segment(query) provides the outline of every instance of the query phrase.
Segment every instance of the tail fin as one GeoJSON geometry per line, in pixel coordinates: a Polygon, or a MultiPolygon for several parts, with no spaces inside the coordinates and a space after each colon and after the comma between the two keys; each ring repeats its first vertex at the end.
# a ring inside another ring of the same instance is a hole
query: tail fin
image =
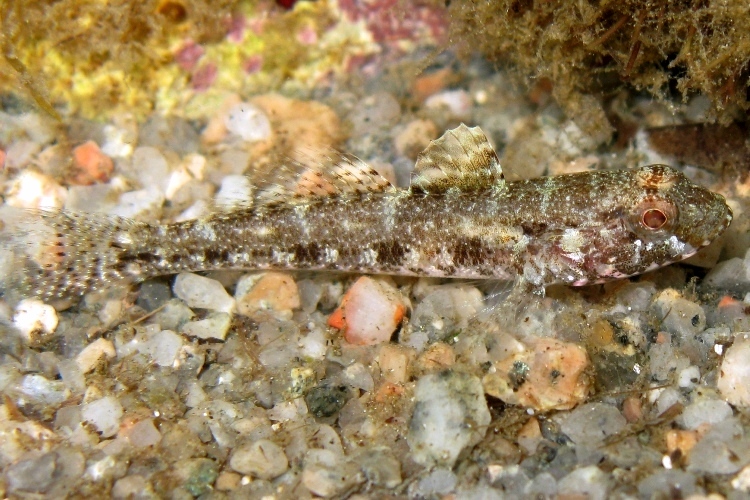
{"type": "Polygon", "coordinates": [[[3,251],[0,261],[0,289],[9,301],[33,297],[46,301],[76,298],[86,293],[116,284],[126,284],[140,279],[137,270],[129,269],[127,256],[135,235],[145,230],[150,232],[151,226],[124,218],[97,214],[81,214],[62,211],[14,211],[2,212],[3,231],[0,235],[0,247],[3,251]]]}

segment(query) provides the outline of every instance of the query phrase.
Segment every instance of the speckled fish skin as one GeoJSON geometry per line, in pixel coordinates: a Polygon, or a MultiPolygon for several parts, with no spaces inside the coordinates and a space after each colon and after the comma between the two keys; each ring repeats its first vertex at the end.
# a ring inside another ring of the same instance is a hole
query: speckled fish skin
{"type": "MultiPolygon", "coordinates": [[[[46,300],[79,295],[109,284],[137,281],[178,272],[226,269],[325,270],[380,274],[469,278],[521,279],[538,290],[555,283],[586,285],[637,275],[686,258],[713,241],[729,224],[733,216],[723,197],[697,185],[669,166],[655,165],[627,171],[598,171],[506,183],[494,152],[480,129],[461,126],[431,144],[418,160],[411,188],[397,189],[374,177],[375,173],[353,164],[349,165],[370,182],[342,182],[340,177],[328,179],[333,187],[326,195],[294,197],[218,213],[205,219],[160,225],[61,213],[48,215],[45,223],[54,230],[51,245],[60,256],[26,273],[21,287],[46,300]]],[[[327,180],[319,173],[319,187],[327,180]]]]}

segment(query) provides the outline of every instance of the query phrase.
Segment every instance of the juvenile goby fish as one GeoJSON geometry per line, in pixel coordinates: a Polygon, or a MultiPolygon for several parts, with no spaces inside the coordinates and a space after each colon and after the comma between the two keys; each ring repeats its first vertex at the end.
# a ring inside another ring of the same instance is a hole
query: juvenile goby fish
{"type": "Polygon", "coordinates": [[[149,224],[121,218],[61,212],[39,214],[28,230],[11,236],[20,259],[18,277],[10,283],[10,291],[47,300],[70,298],[113,285],[126,284],[173,273],[231,269],[256,270],[322,270],[395,275],[522,280],[541,292],[547,285],[560,283],[577,286],[603,282],[644,273],[691,256],[724,232],[733,216],[723,197],[695,184],[677,171],[661,164],[631,170],[599,171],[511,182],[505,181],[497,155],[481,130],[462,125],[432,142],[418,157],[410,188],[397,189],[360,160],[342,155],[323,165],[307,169],[288,169],[244,205],[200,219],[168,224],[149,224]]]}

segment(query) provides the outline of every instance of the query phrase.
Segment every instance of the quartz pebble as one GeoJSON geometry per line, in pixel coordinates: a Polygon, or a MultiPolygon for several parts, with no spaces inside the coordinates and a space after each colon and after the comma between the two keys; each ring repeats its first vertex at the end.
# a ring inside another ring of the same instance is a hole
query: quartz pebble
{"type": "Polygon", "coordinates": [[[289,463],[283,449],[272,441],[263,439],[236,447],[229,461],[229,466],[237,472],[268,480],[276,478],[288,470],[289,463]]]}
{"type": "Polygon", "coordinates": [[[232,322],[232,318],[230,314],[218,312],[209,314],[205,319],[185,323],[182,328],[182,333],[191,337],[196,337],[200,339],[210,339],[225,340],[232,322]]]}
{"type": "Polygon", "coordinates": [[[591,403],[580,406],[566,415],[562,416],[561,430],[578,446],[582,447],[593,448],[600,446],[605,439],[622,431],[625,427],[627,422],[616,407],[603,403],[591,403]]]}
{"type": "Polygon", "coordinates": [[[415,406],[410,424],[407,439],[415,461],[425,466],[438,465],[452,466],[463,449],[479,442],[485,435],[486,427],[490,422],[490,414],[484,396],[480,380],[468,374],[448,370],[443,372],[425,375],[418,380],[414,392],[415,406]]]}
{"type": "Polygon", "coordinates": [[[120,420],[123,415],[123,407],[115,396],[106,396],[90,403],[85,403],[81,409],[81,413],[84,420],[92,425],[101,433],[102,437],[110,437],[116,434],[119,428],[120,420]]]}
{"type": "Polygon", "coordinates": [[[94,369],[102,359],[107,358],[111,359],[115,357],[116,353],[114,345],[109,339],[99,338],[85,347],[76,357],[75,360],[81,372],[85,374],[88,373],[94,369]]]}
{"type": "Polygon", "coordinates": [[[492,370],[483,378],[485,392],[510,404],[517,404],[543,411],[555,409],[569,409],[584,401],[589,391],[590,381],[583,373],[589,365],[589,360],[586,352],[580,345],[547,338],[531,341],[528,350],[513,355],[493,364],[492,370]]]}
{"type": "Polygon", "coordinates": [[[7,479],[9,491],[16,493],[44,493],[49,489],[53,482],[53,476],[57,466],[56,462],[57,458],[54,453],[47,453],[37,458],[20,461],[10,466],[5,475],[7,479]]]}
{"type": "Polygon", "coordinates": [[[692,403],[685,407],[681,415],[680,419],[684,428],[694,430],[706,424],[711,425],[717,424],[732,416],[733,412],[729,404],[722,400],[705,397],[696,399],[692,403]]]}
{"type": "Polygon", "coordinates": [[[148,418],[139,421],[133,425],[127,426],[123,426],[117,436],[122,437],[128,441],[133,446],[137,448],[145,448],[150,446],[154,446],[159,443],[162,437],[160,432],[155,427],[153,419],[148,418]]]}
{"type": "Polygon", "coordinates": [[[560,496],[569,497],[581,497],[590,500],[606,500],[609,489],[609,476],[595,466],[589,466],[577,469],[572,472],[558,481],[558,492],[560,496]]]}
{"type": "Polygon", "coordinates": [[[356,345],[372,345],[388,341],[405,316],[406,308],[403,298],[395,287],[386,281],[365,276],[358,279],[345,295],[340,305],[329,318],[328,325],[343,330],[346,341],[356,345]]]}
{"type": "Polygon", "coordinates": [[[184,301],[190,308],[199,308],[228,313],[232,313],[235,308],[235,301],[226,291],[220,282],[215,280],[191,273],[180,273],[176,278],[173,287],[173,291],[176,296],[184,301]]]}
{"type": "Polygon", "coordinates": [[[230,132],[240,137],[244,140],[250,142],[265,140],[271,135],[271,125],[269,119],[261,109],[253,104],[242,102],[231,107],[225,120],[225,125],[230,132]]]}
{"type": "Polygon", "coordinates": [[[721,364],[717,386],[724,399],[731,404],[742,407],[746,407],[750,406],[750,334],[738,334],[733,345],[728,348],[721,364]]]}
{"type": "Polygon", "coordinates": [[[169,330],[163,330],[152,336],[142,347],[141,352],[147,353],[152,359],[156,365],[168,367],[173,365],[178,354],[183,345],[183,340],[181,336],[169,330]]]}
{"type": "Polygon", "coordinates": [[[47,334],[54,332],[58,324],[58,317],[54,308],[37,299],[24,299],[16,306],[13,318],[13,325],[28,341],[32,341],[34,336],[38,333],[47,334]]]}
{"type": "Polygon", "coordinates": [[[256,274],[243,276],[237,284],[235,295],[238,313],[250,317],[257,317],[261,312],[266,312],[287,318],[291,317],[292,311],[300,307],[300,300],[299,291],[293,277],[285,273],[269,272],[270,273],[256,274]]]}

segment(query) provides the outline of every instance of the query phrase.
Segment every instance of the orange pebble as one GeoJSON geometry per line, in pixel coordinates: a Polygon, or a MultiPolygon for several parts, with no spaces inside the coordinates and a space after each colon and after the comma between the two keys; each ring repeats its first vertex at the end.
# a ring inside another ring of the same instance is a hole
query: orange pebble
{"type": "Polygon", "coordinates": [[[73,151],[73,156],[75,171],[73,176],[69,182],[80,185],[90,185],[99,182],[104,182],[108,181],[114,168],[113,162],[111,158],[102,152],[98,145],[94,141],[89,141],[76,147],[73,151]]]}

